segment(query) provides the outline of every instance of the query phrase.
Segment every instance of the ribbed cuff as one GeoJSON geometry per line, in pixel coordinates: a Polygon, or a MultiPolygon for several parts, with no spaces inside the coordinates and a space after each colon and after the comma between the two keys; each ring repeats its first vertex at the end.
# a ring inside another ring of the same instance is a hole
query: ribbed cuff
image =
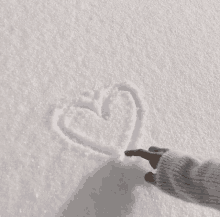
{"type": "Polygon", "coordinates": [[[204,160],[200,161],[200,159],[190,154],[184,152],[174,151],[168,151],[163,154],[158,164],[156,176],[156,186],[161,190],[170,195],[180,199],[187,202],[196,203],[215,208],[220,210],[220,164],[219,160],[212,159],[208,160],[204,160]]]}
{"type": "Polygon", "coordinates": [[[177,151],[173,151],[169,150],[162,155],[158,164],[156,175],[156,186],[161,190],[173,196],[188,202],[192,202],[193,201],[180,191],[181,187],[185,187],[184,179],[182,175],[186,173],[185,177],[187,180],[187,175],[185,170],[187,165],[190,167],[196,164],[197,160],[194,161],[193,157],[183,152],[177,151]],[[178,182],[177,181],[177,180],[183,180],[178,182]]]}

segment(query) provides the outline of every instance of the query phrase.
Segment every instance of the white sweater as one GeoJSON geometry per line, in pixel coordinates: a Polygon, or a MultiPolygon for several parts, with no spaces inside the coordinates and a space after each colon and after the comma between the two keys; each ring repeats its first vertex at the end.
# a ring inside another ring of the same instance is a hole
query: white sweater
{"type": "Polygon", "coordinates": [[[197,203],[201,205],[211,207],[220,210],[220,160],[214,159],[203,161],[199,160],[192,156],[188,154],[182,152],[170,150],[163,154],[158,164],[156,176],[156,186],[163,191],[175,197],[183,200],[188,202],[197,203]]]}

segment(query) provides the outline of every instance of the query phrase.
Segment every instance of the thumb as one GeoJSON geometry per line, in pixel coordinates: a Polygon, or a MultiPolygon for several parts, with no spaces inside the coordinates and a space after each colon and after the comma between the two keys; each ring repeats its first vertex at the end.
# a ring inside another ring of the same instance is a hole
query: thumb
{"type": "Polygon", "coordinates": [[[148,150],[148,151],[153,152],[160,152],[164,153],[168,151],[170,149],[164,148],[160,148],[156,146],[151,146],[148,150]]]}
{"type": "Polygon", "coordinates": [[[145,177],[145,181],[150,183],[154,185],[156,185],[156,174],[152,173],[153,172],[148,172],[147,174],[146,172],[144,179],[145,177]]]}

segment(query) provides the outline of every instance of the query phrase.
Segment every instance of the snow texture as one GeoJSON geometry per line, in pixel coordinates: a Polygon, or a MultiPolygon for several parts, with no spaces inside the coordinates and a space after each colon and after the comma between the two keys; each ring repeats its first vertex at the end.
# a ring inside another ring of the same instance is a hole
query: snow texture
{"type": "Polygon", "coordinates": [[[59,108],[55,109],[52,124],[55,131],[63,138],[67,141],[75,145],[75,139],[81,143],[81,148],[85,147],[89,147],[96,151],[109,155],[127,163],[135,159],[124,158],[124,151],[127,149],[135,149],[140,147],[142,141],[143,127],[147,105],[144,103],[142,95],[136,86],[130,82],[123,82],[125,83],[116,84],[112,87],[98,91],[85,91],[74,104],[67,105],[63,105],[63,108],[59,108]]]}
{"type": "Polygon", "coordinates": [[[66,211],[72,207],[85,216],[107,217],[124,216],[140,217],[144,216],[155,217],[204,217],[208,216],[219,217],[219,212],[198,206],[185,203],[162,192],[144,181],[144,175],[152,169],[147,161],[127,158],[123,159],[123,150],[138,147],[146,149],[153,145],[197,154],[205,158],[219,158],[220,150],[220,39],[220,0],[187,1],[129,0],[69,0],[35,0],[29,1],[9,0],[0,2],[1,11],[0,22],[0,153],[0,217],[51,217],[69,198],[73,199],[66,211]],[[107,163],[108,158],[114,161],[107,163]],[[128,165],[123,164],[129,159],[128,165]]]}

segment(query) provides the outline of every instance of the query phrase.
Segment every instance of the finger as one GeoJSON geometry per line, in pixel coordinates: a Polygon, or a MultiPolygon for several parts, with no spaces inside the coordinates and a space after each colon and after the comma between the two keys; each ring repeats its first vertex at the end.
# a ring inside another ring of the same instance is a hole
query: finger
{"type": "Polygon", "coordinates": [[[141,150],[139,149],[135,150],[128,150],[124,152],[126,156],[140,156],[140,154],[141,150]]]}
{"type": "Polygon", "coordinates": [[[138,149],[136,150],[131,150],[125,151],[125,155],[128,156],[138,156],[143,158],[147,160],[153,159],[151,158],[157,153],[152,153],[142,149],[138,149]]]}
{"type": "Polygon", "coordinates": [[[148,151],[153,152],[160,152],[164,153],[170,149],[164,148],[160,148],[155,146],[151,146],[148,150],[148,151]]]}
{"type": "Polygon", "coordinates": [[[151,146],[148,150],[148,151],[153,152],[160,152],[162,149],[158,147],[154,146],[151,146]]]}
{"type": "Polygon", "coordinates": [[[150,164],[153,169],[157,169],[158,164],[160,159],[162,155],[162,153],[160,152],[158,153],[152,153],[152,155],[153,155],[149,161],[150,164]]]}
{"type": "Polygon", "coordinates": [[[148,151],[153,152],[158,152],[158,150],[159,148],[155,146],[151,146],[148,150],[148,151]]]}
{"type": "Polygon", "coordinates": [[[125,155],[128,156],[139,156],[144,158],[147,159],[149,158],[151,153],[145,150],[141,149],[138,149],[134,150],[129,150],[125,151],[125,155]]]}
{"type": "Polygon", "coordinates": [[[150,183],[156,185],[156,174],[155,174],[151,172],[147,173],[146,172],[144,179],[145,177],[145,181],[150,183]]]}
{"type": "Polygon", "coordinates": [[[152,153],[146,150],[140,149],[139,156],[145,159],[151,161],[149,160],[153,160],[152,159],[156,154],[157,153],[152,153]]]}

